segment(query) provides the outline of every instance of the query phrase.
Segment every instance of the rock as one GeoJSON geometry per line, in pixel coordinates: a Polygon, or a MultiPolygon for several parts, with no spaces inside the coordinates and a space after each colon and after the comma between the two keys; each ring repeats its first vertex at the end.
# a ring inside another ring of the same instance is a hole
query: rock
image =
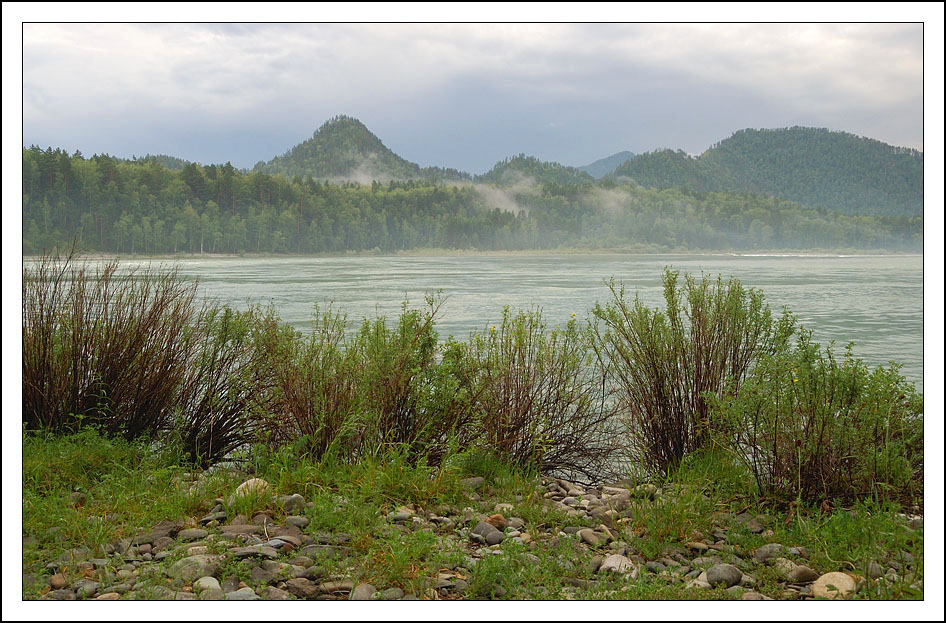
{"type": "Polygon", "coordinates": [[[707,582],[696,579],[691,581],[686,584],[685,588],[689,589],[693,588],[702,589],[710,589],[713,587],[707,582]]]}
{"type": "Polygon", "coordinates": [[[101,585],[101,583],[86,579],[84,579],[77,582],[74,587],[78,598],[87,598],[94,595],[101,585]]]}
{"type": "MultiPolygon", "coordinates": [[[[176,541],[171,536],[163,536],[154,540],[151,550],[151,553],[158,553],[176,544],[176,541]]],[[[140,555],[145,556],[151,555],[147,552],[140,555]]]]}
{"type": "Polygon", "coordinates": [[[811,587],[812,595],[817,598],[834,599],[847,597],[855,591],[856,584],[853,578],[845,573],[839,572],[831,572],[823,575],[818,578],[811,587]]]}
{"type": "Polygon", "coordinates": [[[235,524],[221,527],[222,536],[227,537],[231,537],[241,535],[256,535],[261,533],[261,528],[258,526],[250,524],[235,524]]]}
{"type": "Polygon", "coordinates": [[[485,536],[485,541],[487,545],[496,545],[500,543],[504,540],[505,536],[501,531],[497,530],[490,533],[485,536]]]}
{"type": "Polygon", "coordinates": [[[350,580],[342,580],[340,581],[335,581],[325,582],[318,585],[319,592],[323,594],[341,594],[350,593],[354,588],[354,583],[350,580]]]}
{"type": "Polygon", "coordinates": [[[710,547],[705,543],[697,541],[693,541],[695,542],[690,542],[686,543],[686,547],[691,550],[698,552],[706,552],[710,547]]]}
{"type": "Polygon", "coordinates": [[[460,486],[470,490],[475,489],[481,486],[485,483],[485,479],[482,477],[471,477],[459,481],[460,486]]]}
{"type": "Polygon", "coordinates": [[[230,551],[232,555],[239,559],[254,557],[260,557],[270,559],[278,558],[278,553],[276,549],[267,545],[253,545],[255,546],[232,548],[230,551]]]}
{"type": "Polygon", "coordinates": [[[102,589],[101,593],[118,593],[119,595],[123,595],[132,589],[130,584],[123,582],[119,584],[113,584],[102,589]]]}
{"type": "Polygon", "coordinates": [[[756,592],[747,592],[742,594],[741,599],[747,601],[765,601],[774,600],[771,598],[756,592]]]}
{"type": "Polygon", "coordinates": [[[584,529],[580,530],[579,529],[578,534],[581,539],[591,547],[596,547],[600,545],[602,540],[593,530],[589,528],[584,529]]]}
{"type": "Polygon", "coordinates": [[[659,562],[654,561],[650,561],[646,563],[646,567],[648,571],[655,574],[659,574],[667,569],[666,565],[659,562]]]}
{"type": "Polygon", "coordinates": [[[268,587],[262,591],[262,599],[270,601],[276,601],[291,600],[292,596],[289,592],[273,587],[268,587]]]}
{"type": "Polygon", "coordinates": [[[773,564],[782,579],[788,579],[796,566],[794,562],[783,557],[778,557],[773,560],[773,564]]]}
{"type": "Polygon", "coordinates": [[[817,572],[804,565],[797,565],[787,574],[786,579],[790,582],[798,584],[807,584],[815,581],[820,576],[817,572]]]}
{"type": "Polygon", "coordinates": [[[119,593],[113,592],[106,593],[102,593],[94,599],[102,601],[119,600],[121,596],[119,593]]]}
{"type": "Polygon", "coordinates": [[[304,599],[313,599],[320,594],[319,587],[320,585],[306,578],[294,578],[286,581],[286,590],[297,597],[304,599]]]}
{"type": "Polygon", "coordinates": [[[252,478],[240,484],[228,500],[228,505],[233,506],[237,500],[249,496],[263,497],[267,495],[270,490],[270,486],[268,482],[259,478],[252,478]]]}
{"type": "Polygon", "coordinates": [[[279,501],[283,509],[288,513],[297,513],[304,512],[306,507],[306,500],[301,494],[293,494],[288,496],[280,496],[279,501]]]}
{"type": "Polygon", "coordinates": [[[246,601],[259,600],[260,596],[255,593],[251,587],[245,587],[229,593],[226,593],[225,598],[228,601],[246,601]]]}
{"type": "Polygon", "coordinates": [[[180,560],[171,565],[167,572],[170,577],[182,580],[189,583],[205,576],[215,576],[220,572],[223,556],[213,555],[198,555],[186,557],[180,560]]]}
{"type": "Polygon", "coordinates": [[[753,559],[757,562],[762,563],[778,555],[782,552],[782,545],[778,543],[771,543],[762,546],[757,549],[753,559]]]}
{"type": "Polygon", "coordinates": [[[743,572],[733,565],[726,563],[716,564],[706,571],[706,581],[711,585],[724,584],[728,588],[738,584],[742,578],[743,572]]]}
{"type": "Polygon", "coordinates": [[[214,576],[204,576],[194,581],[192,585],[193,589],[198,592],[206,590],[222,590],[219,582],[214,576]]]}
{"type": "Polygon", "coordinates": [[[200,524],[205,525],[215,521],[220,522],[224,521],[227,517],[227,513],[222,511],[217,512],[213,512],[201,518],[199,521],[200,524]]]}
{"type": "Polygon", "coordinates": [[[177,538],[186,542],[194,541],[206,538],[209,534],[207,530],[196,528],[182,530],[177,534],[177,538]]]}
{"type": "Polygon", "coordinates": [[[497,503],[494,507],[494,512],[499,513],[507,512],[511,512],[514,508],[514,504],[504,503],[497,503]]]}
{"type": "Polygon", "coordinates": [[[77,595],[70,589],[59,589],[51,591],[41,598],[45,600],[75,600],[77,595]]]}
{"type": "Polygon", "coordinates": [[[86,494],[82,492],[73,492],[70,496],[70,503],[73,508],[78,508],[83,506],[86,504],[87,498],[86,494]]]}
{"type": "Polygon", "coordinates": [[[613,573],[628,574],[635,570],[635,568],[631,560],[622,555],[616,554],[607,557],[603,560],[598,570],[598,573],[613,573]]]}
{"type": "Polygon", "coordinates": [[[286,524],[300,528],[305,528],[310,522],[309,517],[293,515],[286,517],[285,522],[286,524]]]}
{"type": "Polygon", "coordinates": [[[380,592],[375,593],[372,597],[372,600],[377,600],[390,601],[402,599],[405,594],[403,590],[399,588],[393,587],[380,592]]]}
{"type": "Polygon", "coordinates": [[[49,584],[52,589],[57,590],[67,588],[70,584],[62,573],[56,573],[49,578],[49,584]]]}
{"type": "Polygon", "coordinates": [[[867,570],[867,576],[873,579],[877,579],[883,576],[883,570],[880,564],[875,561],[871,561],[868,565],[867,570]]]}
{"type": "Polygon", "coordinates": [[[498,513],[488,516],[485,521],[491,525],[492,525],[498,530],[504,530],[506,526],[506,521],[505,517],[501,514],[498,513]]]}
{"type": "Polygon", "coordinates": [[[371,596],[377,591],[373,585],[365,583],[360,583],[351,592],[349,599],[353,601],[365,601],[370,600],[371,596]]]}

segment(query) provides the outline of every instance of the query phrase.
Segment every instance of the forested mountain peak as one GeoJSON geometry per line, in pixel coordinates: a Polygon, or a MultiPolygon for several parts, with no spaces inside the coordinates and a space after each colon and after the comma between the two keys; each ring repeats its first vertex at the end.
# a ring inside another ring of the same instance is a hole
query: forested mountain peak
{"type": "Polygon", "coordinates": [[[483,183],[491,183],[499,185],[512,185],[524,182],[551,183],[563,185],[582,184],[594,184],[594,178],[584,171],[555,162],[542,161],[535,157],[521,153],[515,156],[506,158],[496,163],[492,169],[486,173],[475,177],[475,181],[483,183]]]}
{"type": "Polygon", "coordinates": [[[468,179],[469,175],[450,169],[430,167],[424,168],[399,156],[392,151],[358,119],[344,115],[339,115],[328,120],[314,132],[312,137],[293,147],[285,153],[265,163],[258,163],[254,170],[262,172],[329,180],[345,180],[365,183],[403,179],[468,179]]]}
{"type": "Polygon", "coordinates": [[[700,191],[743,192],[764,194],[849,214],[877,214],[915,216],[922,214],[923,199],[922,188],[923,154],[918,150],[894,146],[845,132],[799,126],[776,129],[743,129],[713,146],[698,157],[691,157],[681,151],[659,150],[640,155],[617,168],[611,176],[617,180],[628,178],[643,186],[662,188],[678,187],[700,191]]]}
{"type": "Polygon", "coordinates": [[[591,175],[597,180],[612,172],[617,168],[635,156],[634,152],[626,151],[622,151],[607,157],[597,160],[590,164],[578,167],[577,168],[591,175]]]}

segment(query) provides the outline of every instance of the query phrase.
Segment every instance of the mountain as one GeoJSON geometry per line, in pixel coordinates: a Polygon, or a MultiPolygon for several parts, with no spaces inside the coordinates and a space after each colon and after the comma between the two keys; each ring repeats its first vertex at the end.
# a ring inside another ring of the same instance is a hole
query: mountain
{"type": "Polygon", "coordinates": [[[565,166],[555,162],[542,161],[534,157],[520,153],[519,155],[497,162],[491,170],[484,174],[476,176],[474,180],[480,183],[490,183],[503,186],[513,185],[525,181],[531,180],[537,183],[553,183],[561,185],[569,185],[594,184],[594,178],[586,172],[573,167],[565,166]]]}
{"type": "Polygon", "coordinates": [[[697,191],[754,193],[763,194],[848,214],[903,216],[921,216],[923,208],[923,153],[913,149],[892,146],[876,140],[821,128],[794,127],[779,129],[747,129],[739,131],[695,158],[680,151],[662,150],[639,155],[615,169],[609,178],[616,181],[626,177],[642,186],[662,188],[679,187],[697,191]]]}
{"type": "Polygon", "coordinates": [[[273,174],[281,174],[291,178],[297,175],[304,178],[310,176],[315,179],[346,180],[362,182],[419,179],[434,181],[470,179],[470,175],[453,169],[430,167],[424,168],[399,156],[389,149],[359,120],[342,114],[327,121],[308,139],[293,147],[284,154],[265,163],[261,162],[254,167],[255,171],[273,174]]]}
{"type": "Polygon", "coordinates": [[[599,179],[611,172],[635,156],[635,154],[629,151],[622,151],[608,157],[600,159],[590,164],[578,167],[578,169],[586,172],[596,179],[599,179]]]}

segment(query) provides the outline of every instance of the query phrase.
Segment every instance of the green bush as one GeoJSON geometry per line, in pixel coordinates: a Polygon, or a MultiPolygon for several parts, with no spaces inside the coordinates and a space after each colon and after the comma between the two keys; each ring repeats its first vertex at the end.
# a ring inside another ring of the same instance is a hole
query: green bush
{"type": "Polygon", "coordinates": [[[794,319],[788,312],[775,321],[760,291],[744,288],[736,278],[724,283],[721,278],[696,280],[692,275],[685,275],[686,286],[678,286],[679,272],[666,269],[663,276],[666,311],[648,309],[636,296],[632,305],[626,300],[623,284],[619,289],[612,279],[609,284],[613,300],[604,306],[597,304],[592,313],[603,325],[596,323],[594,345],[603,366],[613,378],[618,404],[628,429],[630,453],[646,470],[666,474],[688,454],[705,444],[710,426],[707,395],[736,394],[761,355],[778,350],[794,330],[794,319]]]}
{"type": "Polygon", "coordinates": [[[617,424],[590,359],[589,333],[573,318],[564,326],[549,330],[538,310],[513,312],[507,307],[501,323],[485,332],[472,334],[463,355],[453,354],[460,361],[455,370],[476,411],[475,434],[479,443],[498,457],[522,467],[532,467],[543,473],[556,472],[574,478],[596,481],[612,476],[618,447],[617,424]]]}
{"type": "Polygon", "coordinates": [[[198,313],[194,304],[196,284],[186,282],[175,271],[161,272],[131,270],[119,275],[117,261],[110,262],[95,271],[72,255],[65,257],[46,255],[35,263],[25,263],[23,275],[23,423],[27,430],[70,432],[89,424],[106,433],[131,440],[145,434],[155,438],[172,423],[178,387],[186,373],[191,346],[187,331],[198,313]]]}
{"type": "Polygon", "coordinates": [[[763,358],[738,394],[712,400],[715,414],[720,423],[717,439],[743,460],[753,474],[760,494],[786,499],[798,499],[809,502],[838,498],[847,500],[869,497],[912,496],[922,491],[923,449],[923,397],[901,376],[897,365],[869,370],[862,361],[853,357],[851,344],[840,361],[830,347],[824,348],[811,341],[811,331],[801,331],[794,348],[763,358]]]}

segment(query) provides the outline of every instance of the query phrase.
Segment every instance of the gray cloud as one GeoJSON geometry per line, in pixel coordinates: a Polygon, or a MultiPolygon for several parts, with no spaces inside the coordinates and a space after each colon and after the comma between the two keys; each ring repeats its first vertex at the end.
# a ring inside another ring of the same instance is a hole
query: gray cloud
{"type": "Polygon", "coordinates": [[[358,117],[394,151],[423,165],[450,166],[481,173],[502,157],[521,152],[578,166],[625,149],[640,152],[660,147],[682,148],[695,154],[743,127],[822,126],[848,131],[900,145],[922,148],[922,27],[918,24],[631,24],[627,25],[313,24],[281,25],[111,24],[24,24],[24,142],[125,155],[163,152],[205,162],[231,161],[240,167],[271,158],[304,139],[326,119],[340,112],[358,117]]]}

